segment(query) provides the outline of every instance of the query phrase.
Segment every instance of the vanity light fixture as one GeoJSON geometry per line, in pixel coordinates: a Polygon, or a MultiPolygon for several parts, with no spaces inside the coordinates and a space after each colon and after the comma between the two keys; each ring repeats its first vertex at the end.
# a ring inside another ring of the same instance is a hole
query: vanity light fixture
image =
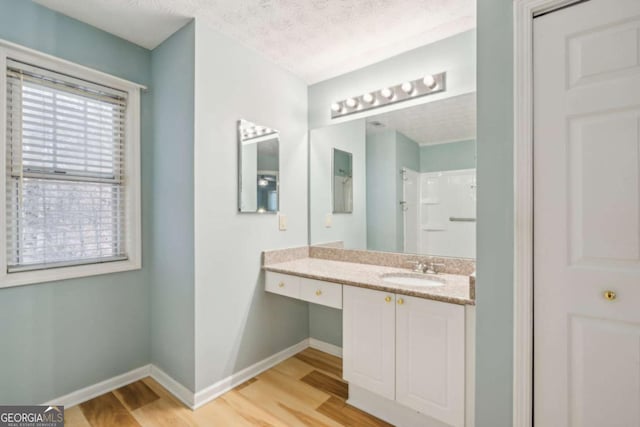
{"type": "Polygon", "coordinates": [[[446,72],[442,72],[435,74],[428,74],[420,78],[414,80],[406,81],[400,84],[383,88],[377,91],[367,92],[362,95],[350,97],[341,101],[337,101],[331,105],[331,118],[333,119],[347,115],[364,111],[432,94],[446,91],[446,72]]]}
{"type": "Polygon", "coordinates": [[[362,99],[365,104],[372,104],[375,100],[375,95],[372,93],[367,93],[363,95],[362,94],[362,99]]]}
{"type": "Polygon", "coordinates": [[[423,83],[427,88],[432,89],[433,89],[437,86],[437,82],[434,76],[432,75],[426,75],[423,79],[423,83]]]}
{"type": "Polygon", "coordinates": [[[413,83],[409,82],[404,82],[401,86],[402,91],[409,95],[413,93],[414,89],[414,87],[413,83]]]}
{"type": "Polygon", "coordinates": [[[384,99],[391,100],[393,99],[395,94],[394,93],[393,89],[389,88],[385,88],[381,90],[380,93],[384,99]]]}

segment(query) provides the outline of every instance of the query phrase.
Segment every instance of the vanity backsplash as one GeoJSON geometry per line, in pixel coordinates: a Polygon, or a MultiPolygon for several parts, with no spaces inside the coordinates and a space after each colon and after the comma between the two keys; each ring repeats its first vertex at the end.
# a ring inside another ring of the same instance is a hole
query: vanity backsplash
{"type": "Polygon", "coordinates": [[[442,257],[421,255],[345,249],[336,247],[316,246],[306,246],[302,247],[265,251],[263,262],[264,266],[304,258],[315,258],[345,262],[411,269],[413,263],[420,261],[443,265],[443,273],[467,276],[473,275],[475,271],[475,260],[471,259],[442,257]]]}

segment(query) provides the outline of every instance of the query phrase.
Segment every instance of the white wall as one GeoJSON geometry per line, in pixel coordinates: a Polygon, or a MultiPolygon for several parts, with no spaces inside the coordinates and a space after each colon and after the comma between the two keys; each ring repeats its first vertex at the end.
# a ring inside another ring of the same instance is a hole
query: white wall
{"type": "Polygon", "coordinates": [[[348,121],[372,115],[434,101],[476,91],[476,31],[471,30],[410,51],[360,69],[313,85],[309,87],[309,128],[314,129],[333,123],[348,121]],[[330,105],[334,102],[408,80],[412,80],[430,73],[437,73],[447,71],[447,90],[444,92],[380,108],[334,120],[330,119],[330,105]]]}
{"type": "Polygon", "coordinates": [[[196,377],[196,390],[201,390],[221,379],[308,337],[308,308],[306,303],[264,292],[263,276],[260,271],[261,250],[307,245],[307,87],[303,81],[274,65],[258,54],[221,35],[201,21],[196,20],[195,116],[195,189],[196,377]],[[278,231],[278,216],[271,214],[237,214],[237,156],[236,121],[242,118],[277,129],[280,133],[281,212],[288,216],[288,231],[278,231]]]}
{"type": "Polygon", "coordinates": [[[366,249],[367,240],[366,227],[366,165],[365,150],[366,136],[364,119],[314,130],[310,131],[310,192],[313,196],[310,200],[310,234],[311,244],[317,244],[338,241],[343,241],[346,248],[359,249],[366,249]],[[332,165],[333,147],[352,154],[353,174],[353,212],[332,214],[332,165]],[[326,215],[332,215],[332,227],[326,228],[325,222],[326,215]]]}

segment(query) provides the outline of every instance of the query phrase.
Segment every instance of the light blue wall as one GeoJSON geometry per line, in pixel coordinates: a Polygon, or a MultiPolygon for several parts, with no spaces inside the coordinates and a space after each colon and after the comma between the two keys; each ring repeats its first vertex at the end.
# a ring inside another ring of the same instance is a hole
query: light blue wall
{"type": "Polygon", "coordinates": [[[306,245],[308,236],[307,205],[307,87],[303,81],[264,58],[259,54],[222,35],[202,21],[196,20],[195,119],[195,207],[196,357],[196,390],[201,390],[246,367],[270,356],[307,338],[309,331],[308,303],[264,292],[264,276],[261,272],[261,252],[265,250],[306,245]],[[237,214],[237,155],[236,122],[241,118],[280,130],[281,213],[288,216],[288,230],[279,232],[277,215],[237,214]]]}
{"type": "Polygon", "coordinates": [[[309,304],[309,336],[318,340],[342,347],[342,310],[340,310],[329,307],[313,304],[309,304]]]}
{"type": "Polygon", "coordinates": [[[192,21],[152,51],[152,84],[154,140],[153,149],[153,172],[152,239],[150,287],[151,315],[151,361],[176,380],[193,391],[195,387],[195,341],[194,222],[194,125],[195,25],[192,21]]]}
{"type": "Polygon", "coordinates": [[[455,170],[472,169],[476,167],[476,140],[468,140],[441,144],[422,146],[420,148],[420,172],[431,172],[455,170]]]}
{"type": "Polygon", "coordinates": [[[504,427],[512,425],[513,279],[513,231],[514,227],[513,206],[513,63],[512,0],[483,0],[478,2],[478,83],[477,100],[478,122],[477,138],[478,142],[477,165],[478,198],[477,213],[477,275],[476,296],[477,300],[476,367],[476,427],[504,427]]]}
{"type": "Polygon", "coordinates": [[[396,130],[387,130],[379,133],[371,133],[367,135],[367,249],[377,251],[402,252],[404,247],[404,235],[403,212],[400,204],[403,194],[403,184],[400,172],[405,167],[419,172],[419,147],[417,143],[396,130]]]}
{"type": "Polygon", "coordinates": [[[366,247],[346,247],[350,249],[366,249],[380,251],[389,251],[393,252],[397,250],[396,227],[397,218],[396,199],[396,161],[397,157],[396,138],[396,130],[387,130],[382,132],[366,134],[366,159],[367,175],[366,180],[367,202],[366,218],[367,234],[366,247]]]}
{"type": "MultiPolygon", "coordinates": [[[[0,404],[41,403],[149,363],[150,354],[149,333],[149,290],[147,285],[150,235],[149,221],[143,221],[143,270],[49,283],[0,289],[0,404]]],[[[27,1],[0,0],[0,38],[143,84],[151,84],[151,67],[150,52],[116,37],[27,1]]],[[[142,95],[142,204],[144,217],[150,216],[151,205],[152,109],[149,93],[142,95]]]]}

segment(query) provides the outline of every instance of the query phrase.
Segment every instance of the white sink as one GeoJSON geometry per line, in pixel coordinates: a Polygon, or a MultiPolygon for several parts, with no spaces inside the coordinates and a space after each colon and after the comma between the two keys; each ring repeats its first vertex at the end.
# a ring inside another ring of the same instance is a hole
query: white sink
{"type": "Polygon", "coordinates": [[[444,280],[436,277],[417,273],[388,273],[381,276],[382,280],[387,283],[402,286],[425,287],[435,287],[442,286],[446,283],[444,280]]]}

